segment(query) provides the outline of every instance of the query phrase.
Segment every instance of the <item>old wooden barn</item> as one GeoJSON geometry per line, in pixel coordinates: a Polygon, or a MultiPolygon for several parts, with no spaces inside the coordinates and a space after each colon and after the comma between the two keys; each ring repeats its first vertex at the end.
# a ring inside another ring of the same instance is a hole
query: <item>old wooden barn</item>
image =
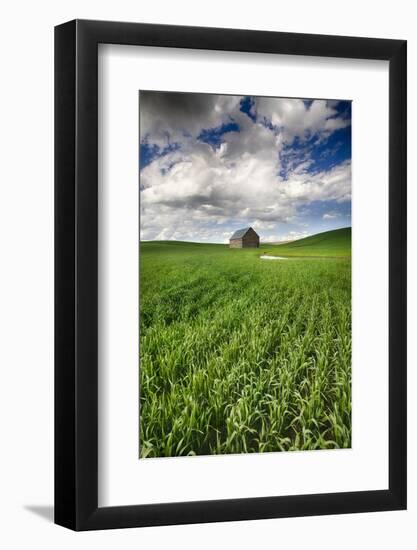
{"type": "Polygon", "coordinates": [[[229,241],[229,248],[258,248],[260,241],[259,235],[255,232],[253,228],[248,227],[246,228],[240,229],[234,232],[229,241]]]}

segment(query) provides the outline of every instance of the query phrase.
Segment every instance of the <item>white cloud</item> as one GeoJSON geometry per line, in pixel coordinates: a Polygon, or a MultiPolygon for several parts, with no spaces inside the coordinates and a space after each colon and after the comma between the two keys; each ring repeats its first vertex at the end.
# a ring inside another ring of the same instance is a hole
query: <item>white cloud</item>
{"type": "Polygon", "coordinates": [[[267,243],[282,243],[289,242],[305,238],[311,235],[311,233],[304,231],[291,231],[283,235],[278,235],[274,234],[272,235],[268,235],[262,238],[262,242],[267,243]]]}
{"type": "Polygon", "coordinates": [[[276,224],[292,222],[296,217],[298,208],[313,201],[333,201],[342,202],[350,200],[351,167],[349,162],[344,163],[327,172],[323,172],[312,175],[301,175],[295,174],[284,181],[278,177],[278,160],[266,160],[244,153],[231,164],[228,156],[205,145],[206,153],[189,152],[183,158],[179,152],[172,153],[153,162],[141,172],[141,182],[142,230],[148,234],[148,238],[161,238],[159,228],[176,228],[176,233],[169,229],[171,236],[166,238],[177,238],[179,231],[184,238],[190,232],[189,224],[202,227],[206,224],[219,225],[234,222],[241,225],[251,224],[260,229],[271,230],[276,224]],[[171,162],[176,162],[168,172],[160,170],[171,162]]]}
{"type": "Polygon", "coordinates": [[[338,216],[338,214],[336,213],[324,213],[322,217],[323,220],[332,220],[337,218],[338,216]]]}
{"type": "Polygon", "coordinates": [[[351,122],[340,118],[336,118],[337,110],[325,100],[314,100],[309,107],[305,103],[302,99],[256,98],[255,110],[258,116],[270,122],[275,126],[280,128],[283,141],[290,143],[297,137],[303,140],[307,137],[316,134],[328,134],[333,131],[347,126],[351,122]]]}
{"type": "MultiPolygon", "coordinates": [[[[312,174],[308,174],[309,160],[291,171],[285,180],[279,176],[281,168],[279,155],[284,145],[299,135],[301,139],[311,132],[326,133],[347,122],[333,118],[337,112],[324,101],[314,101],[308,109],[302,100],[275,100],[267,98],[256,98],[254,108],[258,116],[270,121],[282,130],[271,129],[262,123],[255,123],[239,109],[241,97],[192,94],[145,94],[141,92],[141,138],[145,138],[151,143],[162,144],[168,140],[180,142],[181,148],[156,159],[141,170],[141,238],[146,239],[169,239],[226,242],[233,227],[251,225],[265,235],[265,239],[283,240],[274,232],[283,224],[298,222],[297,213],[299,208],[313,201],[351,201],[351,166],[349,161],[339,164],[330,170],[312,174]],[[223,134],[223,144],[216,149],[195,139],[203,128],[214,128],[232,119],[239,125],[240,131],[223,134]]],[[[284,240],[294,239],[286,234],[284,240]]],[[[304,231],[300,235],[306,236],[308,232],[304,231]]]]}
{"type": "Polygon", "coordinates": [[[251,224],[253,228],[258,231],[264,230],[269,231],[274,229],[275,227],[275,223],[273,222],[266,222],[259,220],[255,220],[255,222],[251,224]]]}

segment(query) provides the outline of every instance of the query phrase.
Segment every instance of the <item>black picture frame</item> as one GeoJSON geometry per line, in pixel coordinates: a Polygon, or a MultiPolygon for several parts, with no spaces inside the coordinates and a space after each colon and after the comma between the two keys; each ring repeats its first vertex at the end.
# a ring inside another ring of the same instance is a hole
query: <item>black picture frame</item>
{"type": "Polygon", "coordinates": [[[406,41],[212,28],[202,28],[98,21],[74,20],[55,27],[55,523],[76,530],[86,530],[269,518],[395,510],[406,509],[406,111],[406,41]],[[211,50],[214,56],[216,50],[379,60],[389,61],[389,489],[327,494],[314,494],[113,507],[98,507],[98,352],[97,347],[98,323],[98,45],[103,43],[211,50]]]}

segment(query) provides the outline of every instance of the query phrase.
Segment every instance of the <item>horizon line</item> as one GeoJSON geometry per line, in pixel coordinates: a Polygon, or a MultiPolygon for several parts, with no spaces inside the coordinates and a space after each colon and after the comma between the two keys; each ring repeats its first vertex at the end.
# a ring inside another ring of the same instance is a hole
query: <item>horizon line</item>
{"type": "MultiPolygon", "coordinates": [[[[344,229],[352,229],[352,226],[347,226],[319,232],[308,235],[290,240],[281,241],[263,241],[260,237],[260,244],[268,244],[275,245],[286,244],[290,242],[294,242],[298,241],[315,236],[323,234],[344,229]]],[[[192,244],[206,244],[227,245],[230,239],[226,242],[199,241],[189,241],[181,239],[139,239],[139,241],[144,243],[149,242],[182,242],[192,244]]]]}

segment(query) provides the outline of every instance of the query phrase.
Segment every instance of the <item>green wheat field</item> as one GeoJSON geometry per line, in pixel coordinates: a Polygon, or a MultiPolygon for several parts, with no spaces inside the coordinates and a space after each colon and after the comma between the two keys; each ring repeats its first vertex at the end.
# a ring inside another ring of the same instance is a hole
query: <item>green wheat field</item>
{"type": "Polygon", "coordinates": [[[225,245],[164,241],[142,242],[140,252],[140,458],[346,448],[351,447],[351,229],[346,228],[320,234],[284,245],[261,245],[260,249],[230,249],[225,245]],[[289,258],[285,260],[265,261],[258,257],[265,253],[289,258]]]}

